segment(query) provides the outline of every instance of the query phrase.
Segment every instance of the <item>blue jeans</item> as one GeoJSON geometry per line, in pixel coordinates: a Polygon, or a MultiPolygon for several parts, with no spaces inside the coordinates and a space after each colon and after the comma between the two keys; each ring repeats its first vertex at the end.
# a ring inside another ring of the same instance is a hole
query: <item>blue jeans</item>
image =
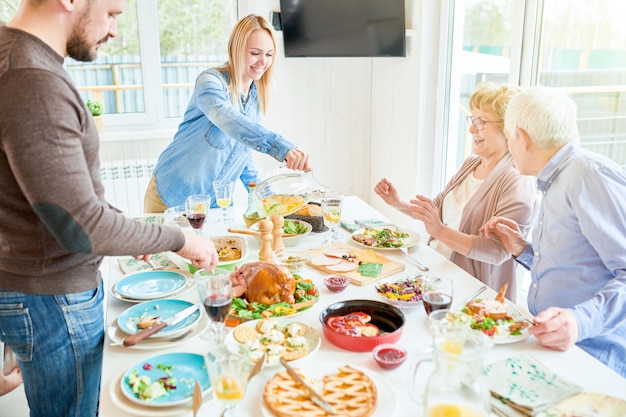
{"type": "Polygon", "coordinates": [[[104,292],[102,282],[98,288],[80,293],[57,295],[35,295],[0,290],[0,339],[12,348],[16,355],[22,373],[26,395],[32,416],[87,417],[97,415],[101,376],[104,335],[104,321],[103,304],[104,292]]]}

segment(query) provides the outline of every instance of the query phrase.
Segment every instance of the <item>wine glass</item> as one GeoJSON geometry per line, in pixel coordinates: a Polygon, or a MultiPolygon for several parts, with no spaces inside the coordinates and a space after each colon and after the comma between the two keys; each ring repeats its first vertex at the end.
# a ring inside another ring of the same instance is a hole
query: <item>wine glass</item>
{"type": "Polygon", "coordinates": [[[236,411],[236,406],[244,397],[251,369],[253,363],[248,355],[229,351],[225,346],[220,346],[209,351],[207,355],[207,367],[215,395],[219,400],[225,404],[226,409],[221,417],[235,417],[238,415],[236,411]]]}
{"type": "Polygon", "coordinates": [[[224,329],[224,323],[229,313],[233,296],[232,285],[230,278],[230,271],[224,268],[215,268],[214,272],[203,270],[196,271],[194,275],[200,299],[203,304],[208,315],[211,320],[212,331],[218,344],[222,344],[225,338],[224,329]]]}
{"type": "Polygon", "coordinates": [[[201,234],[203,226],[208,215],[210,207],[210,195],[196,194],[198,195],[192,195],[187,198],[185,204],[185,209],[187,220],[193,229],[195,229],[196,233],[201,234]]]}
{"type": "Polygon", "coordinates": [[[451,278],[431,277],[425,277],[422,284],[423,302],[427,315],[436,310],[449,309],[452,303],[453,295],[453,282],[451,278]]]}
{"type": "Polygon", "coordinates": [[[340,223],[343,200],[342,195],[331,195],[329,194],[321,199],[325,224],[329,227],[330,231],[327,243],[333,243],[340,239],[341,235],[337,232],[337,225],[340,223]]]}
{"type": "Polygon", "coordinates": [[[217,205],[222,208],[222,219],[217,221],[225,224],[232,222],[232,218],[229,217],[227,208],[231,205],[233,197],[234,182],[229,180],[218,180],[213,182],[213,186],[215,194],[216,200],[217,205]]]}

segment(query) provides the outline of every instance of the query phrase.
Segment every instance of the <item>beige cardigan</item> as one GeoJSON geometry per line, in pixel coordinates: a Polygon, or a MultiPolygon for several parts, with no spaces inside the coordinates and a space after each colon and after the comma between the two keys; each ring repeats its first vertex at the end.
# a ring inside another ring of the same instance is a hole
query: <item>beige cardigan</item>
{"type": "MultiPolygon", "coordinates": [[[[459,228],[461,232],[472,235],[473,239],[472,246],[467,257],[453,251],[450,260],[496,291],[506,283],[510,284],[506,295],[512,302],[517,300],[516,263],[499,240],[484,237],[479,234],[479,229],[493,216],[502,216],[515,220],[524,232],[528,232],[537,195],[534,177],[522,176],[514,166],[513,158],[507,153],[496,166],[471,198],[467,202],[463,211],[459,228]]],[[[442,217],[442,203],[445,196],[468,176],[480,162],[480,157],[471,154],[464,162],[460,169],[451,179],[445,188],[434,200],[442,217]]]]}

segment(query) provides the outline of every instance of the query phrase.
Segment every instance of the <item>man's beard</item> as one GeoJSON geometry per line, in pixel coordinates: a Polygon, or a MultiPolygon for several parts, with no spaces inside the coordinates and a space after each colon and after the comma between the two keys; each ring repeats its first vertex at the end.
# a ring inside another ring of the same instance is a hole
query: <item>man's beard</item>
{"type": "MultiPolygon", "coordinates": [[[[97,52],[94,45],[90,45],[87,40],[87,31],[86,29],[90,23],[89,13],[91,8],[91,2],[88,2],[87,7],[77,20],[77,25],[74,29],[66,46],[68,55],[75,60],[85,62],[93,61],[97,57],[97,52]]],[[[103,41],[103,43],[107,41],[108,35],[103,41]]]]}

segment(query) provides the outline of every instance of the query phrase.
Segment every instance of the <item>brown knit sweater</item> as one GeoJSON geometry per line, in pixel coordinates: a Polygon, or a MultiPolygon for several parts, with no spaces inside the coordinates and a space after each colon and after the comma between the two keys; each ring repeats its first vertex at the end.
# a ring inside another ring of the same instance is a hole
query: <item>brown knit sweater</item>
{"type": "Polygon", "coordinates": [[[183,233],[176,228],[136,222],[105,202],[103,186],[100,179],[98,154],[99,144],[98,134],[92,118],[63,66],[63,58],[35,36],[2,25],[0,29],[0,289],[36,294],[58,294],[85,291],[99,285],[98,267],[104,255],[134,255],[181,249],[184,243],[183,233]]]}

